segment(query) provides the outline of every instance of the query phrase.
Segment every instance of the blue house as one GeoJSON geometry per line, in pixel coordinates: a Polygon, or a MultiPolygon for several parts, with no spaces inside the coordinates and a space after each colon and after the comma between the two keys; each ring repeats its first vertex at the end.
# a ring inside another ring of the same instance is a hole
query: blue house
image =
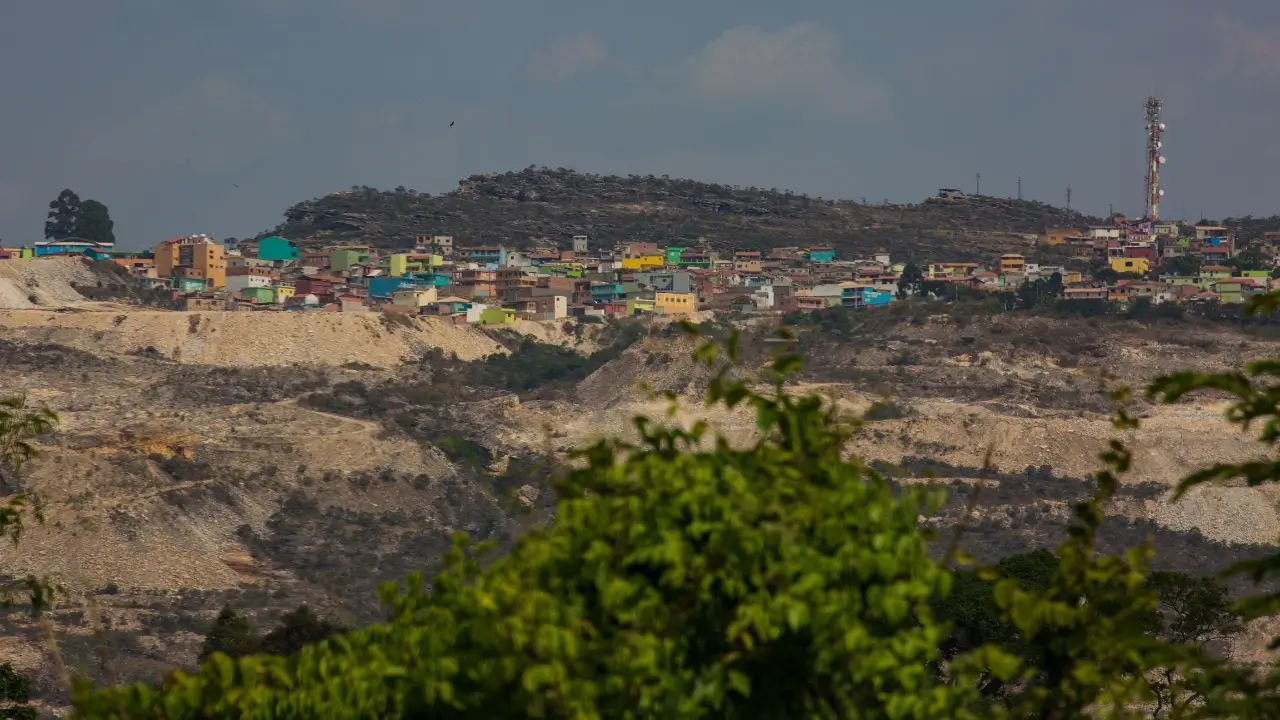
{"type": "Polygon", "coordinates": [[[452,281],[452,277],[450,273],[434,272],[423,272],[412,275],[418,287],[429,287],[433,286],[438,288],[449,285],[452,281]]]}
{"type": "Polygon", "coordinates": [[[52,255],[61,254],[67,255],[82,254],[91,250],[107,252],[114,249],[114,243],[102,243],[83,240],[66,239],[62,240],[38,241],[33,244],[34,256],[52,255]]]}
{"type": "Polygon", "coordinates": [[[878,290],[865,286],[852,285],[841,290],[841,306],[845,308],[875,308],[887,306],[892,301],[894,296],[891,292],[878,290]]]}
{"type": "Polygon", "coordinates": [[[590,287],[592,301],[597,301],[606,302],[619,300],[624,297],[624,291],[621,283],[599,282],[593,282],[590,287]]]}
{"type": "Polygon", "coordinates": [[[835,250],[832,246],[814,246],[809,248],[809,260],[814,263],[820,263],[824,264],[833,262],[835,258],[835,250]]]}
{"type": "Polygon", "coordinates": [[[470,255],[471,261],[480,264],[492,264],[498,266],[505,266],[508,258],[508,253],[505,247],[497,246],[477,246],[470,249],[470,255]]]}
{"type": "Polygon", "coordinates": [[[408,275],[397,277],[377,277],[369,278],[367,282],[370,297],[383,298],[390,297],[396,290],[411,290],[415,288],[415,283],[413,277],[408,275]]]}
{"type": "Polygon", "coordinates": [[[289,240],[276,236],[268,236],[258,241],[257,246],[258,258],[265,260],[278,261],[296,260],[299,256],[299,251],[289,240]]]}

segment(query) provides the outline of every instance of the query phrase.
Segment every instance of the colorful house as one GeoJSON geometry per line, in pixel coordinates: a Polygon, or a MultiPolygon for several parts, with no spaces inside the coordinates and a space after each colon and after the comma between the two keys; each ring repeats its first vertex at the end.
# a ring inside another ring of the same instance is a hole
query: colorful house
{"type": "Polygon", "coordinates": [[[1000,256],[999,267],[1000,274],[1015,273],[1026,272],[1026,267],[1025,256],[1015,253],[1008,253],[1000,256]]]}
{"type": "Polygon", "coordinates": [[[629,298],[625,301],[626,315],[633,316],[642,313],[652,313],[656,312],[656,303],[655,299],[645,298],[629,298]]]}
{"type": "Polygon", "coordinates": [[[650,268],[661,267],[665,264],[665,258],[661,255],[645,255],[641,256],[625,258],[621,261],[623,269],[638,270],[642,270],[650,268]]]}
{"type": "Polygon", "coordinates": [[[273,286],[274,294],[275,303],[283,304],[287,300],[295,296],[296,290],[295,286],[287,284],[283,284],[273,286]]]}
{"type": "Polygon", "coordinates": [[[697,295],[691,292],[656,292],[654,300],[655,308],[664,315],[681,315],[691,313],[697,310],[697,295]]]}
{"type": "Polygon", "coordinates": [[[402,253],[395,253],[386,257],[384,261],[384,265],[389,275],[398,277],[406,275],[408,271],[408,267],[409,255],[402,253]]]}
{"type": "Polygon", "coordinates": [[[1148,273],[1150,268],[1150,260],[1146,258],[1109,257],[1111,269],[1118,273],[1130,273],[1144,275],[1148,273]]]}
{"type": "Polygon", "coordinates": [[[814,263],[825,264],[834,262],[835,258],[835,250],[833,247],[824,245],[810,247],[808,251],[809,260],[814,263]]]}
{"type": "Polygon", "coordinates": [[[187,293],[200,292],[206,289],[206,283],[203,277],[177,276],[172,278],[173,287],[181,293],[187,293]]]}
{"type": "Polygon", "coordinates": [[[488,307],[483,310],[479,313],[479,324],[486,325],[508,324],[514,322],[516,311],[511,308],[488,307]]]}
{"type": "Polygon", "coordinates": [[[593,282],[590,287],[591,298],[593,302],[614,301],[621,299],[624,295],[623,289],[621,283],[611,282],[593,282]]]}
{"type": "Polygon", "coordinates": [[[391,297],[393,293],[399,290],[412,290],[415,286],[415,282],[412,276],[398,276],[394,277],[378,277],[368,278],[367,285],[370,297],[385,298],[391,297]]]}
{"type": "Polygon", "coordinates": [[[671,265],[679,265],[681,260],[681,254],[687,249],[683,247],[669,247],[665,249],[665,263],[671,265]]]}
{"type": "Polygon", "coordinates": [[[330,252],[330,261],[329,268],[335,272],[344,273],[350,272],[351,269],[370,259],[372,255],[367,250],[349,249],[336,249],[330,252]]]}
{"type": "Polygon", "coordinates": [[[276,293],[274,288],[266,286],[245,287],[238,293],[244,298],[249,299],[259,304],[272,304],[276,302],[276,293]]]}
{"type": "Polygon", "coordinates": [[[257,244],[257,258],[274,261],[283,261],[298,260],[300,251],[288,240],[274,235],[260,239],[257,244]]]}
{"type": "Polygon", "coordinates": [[[483,265],[493,265],[502,266],[506,265],[508,258],[508,252],[505,247],[499,246],[477,246],[469,249],[470,260],[475,263],[483,265]]]}
{"type": "Polygon", "coordinates": [[[103,243],[84,240],[64,239],[58,240],[38,241],[34,243],[33,255],[37,257],[46,255],[67,254],[65,255],[83,254],[88,250],[109,251],[114,249],[114,243],[103,243]]]}
{"type": "Polygon", "coordinates": [[[963,262],[942,262],[940,263],[932,263],[927,266],[927,275],[928,279],[946,279],[963,278],[977,271],[979,267],[977,263],[963,262]]]}

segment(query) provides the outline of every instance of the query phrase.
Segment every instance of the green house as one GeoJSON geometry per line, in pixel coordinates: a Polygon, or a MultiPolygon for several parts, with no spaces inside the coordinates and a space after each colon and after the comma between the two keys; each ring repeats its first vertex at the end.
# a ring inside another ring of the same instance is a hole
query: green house
{"type": "Polygon", "coordinates": [[[196,277],[174,277],[173,282],[174,288],[183,293],[199,292],[205,290],[205,279],[196,277]]]}
{"type": "Polygon", "coordinates": [[[263,260],[280,261],[296,260],[299,256],[299,251],[289,240],[276,236],[269,236],[258,241],[258,257],[263,260]]]}
{"type": "Polygon", "coordinates": [[[336,249],[330,252],[330,269],[336,272],[340,272],[344,273],[348,272],[354,267],[366,261],[371,257],[370,253],[361,251],[346,249],[336,249]]]}
{"type": "Polygon", "coordinates": [[[678,265],[680,262],[680,255],[687,249],[683,247],[667,247],[665,250],[665,262],[670,265],[678,265]]]}
{"type": "Polygon", "coordinates": [[[274,288],[267,286],[246,287],[238,293],[243,297],[253,300],[261,304],[273,304],[276,299],[276,293],[274,288]]]}

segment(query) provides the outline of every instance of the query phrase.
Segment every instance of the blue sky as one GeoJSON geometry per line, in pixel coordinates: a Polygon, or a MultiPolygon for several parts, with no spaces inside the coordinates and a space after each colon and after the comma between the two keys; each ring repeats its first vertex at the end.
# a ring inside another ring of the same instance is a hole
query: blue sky
{"type": "Polygon", "coordinates": [[[1152,91],[1163,97],[1168,122],[1165,215],[1210,216],[1280,213],[1273,187],[1280,151],[1275,122],[1280,106],[1280,3],[1237,0],[908,0],[901,2],[702,0],[691,2],[454,0],[46,0],[0,3],[0,236],[8,246],[40,239],[46,205],[65,186],[110,206],[122,245],[142,246],[179,233],[245,236],[273,226],[291,203],[358,184],[445,192],[468,174],[544,165],[607,173],[653,173],[867,200],[917,201],[943,185],[971,189],[979,172],[985,193],[1013,196],[1020,175],[1025,196],[1062,204],[1071,184],[1075,207],[1096,213],[1142,211],[1143,99],[1152,91]]]}

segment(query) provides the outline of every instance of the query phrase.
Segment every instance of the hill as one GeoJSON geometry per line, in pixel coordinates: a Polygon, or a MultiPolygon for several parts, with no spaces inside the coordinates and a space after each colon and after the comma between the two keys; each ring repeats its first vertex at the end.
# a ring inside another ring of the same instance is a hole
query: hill
{"type": "MultiPolygon", "coordinates": [[[[437,567],[454,530],[504,546],[554,511],[555,497],[545,480],[570,450],[606,436],[632,438],[636,414],[664,418],[666,391],[684,398],[674,423],[705,419],[733,443],[749,441],[757,429],[751,414],[700,407],[710,373],[690,358],[693,344],[663,325],[596,324],[561,336],[542,328],[555,347],[523,341],[510,332],[448,327],[424,319],[413,327],[342,317],[304,318],[288,313],[178,313],[126,307],[105,311],[88,301],[64,312],[35,309],[0,311],[0,397],[19,393],[60,413],[60,432],[41,440],[43,456],[25,470],[19,485],[44,499],[46,523],[30,528],[21,545],[0,547],[4,572],[55,576],[70,591],[48,615],[67,666],[93,672],[104,645],[121,680],[156,679],[175,667],[191,667],[209,622],[228,601],[260,629],[302,602],[354,626],[382,616],[374,591],[378,582],[437,567]],[[106,620],[99,634],[82,599],[88,591],[106,620]]],[[[887,314],[837,333],[816,325],[793,325],[811,362],[799,390],[814,390],[854,412],[879,408],[851,443],[851,449],[906,483],[935,476],[955,490],[939,535],[949,538],[974,486],[983,486],[981,509],[965,535],[966,548],[983,560],[1056,542],[1112,430],[1105,377],[1140,387],[1154,374],[1189,366],[1213,370],[1237,367],[1241,357],[1280,356],[1275,334],[1220,325],[1141,324],[1115,319],[887,314]],[[993,468],[981,469],[990,448],[993,468]]],[[[1226,426],[1218,402],[1190,402],[1175,406],[1140,405],[1144,426],[1131,438],[1139,453],[1111,512],[1105,539],[1109,550],[1153,536],[1160,568],[1206,573],[1264,552],[1280,531],[1276,488],[1202,487],[1174,507],[1159,500],[1185,468],[1256,456],[1257,443],[1226,426]]],[[[0,617],[0,651],[36,679],[41,697],[61,703],[57,674],[37,627],[16,607],[0,617]]],[[[754,331],[741,343],[749,374],[773,349],[754,331]]]]}
{"type": "Polygon", "coordinates": [[[605,247],[622,240],[656,241],[665,244],[692,244],[702,237],[715,249],[759,249],[829,243],[846,256],[884,249],[904,258],[944,257],[957,260],[979,259],[1028,245],[1027,234],[1041,233],[1046,225],[1095,223],[1101,220],[1038,202],[976,196],[954,201],[931,199],[918,204],[871,204],[794,194],[790,191],[716,184],[654,176],[601,176],[562,169],[530,168],[523,171],[478,175],[461,180],[456,191],[437,196],[400,188],[386,192],[363,186],[296,204],[285,211],[285,221],[271,232],[309,246],[350,239],[383,247],[405,247],[423,234],[452,234],[462,246],[495,242],[523,248],[542,238],[567,246],[570,236],[583,233],[605,247]]]}

